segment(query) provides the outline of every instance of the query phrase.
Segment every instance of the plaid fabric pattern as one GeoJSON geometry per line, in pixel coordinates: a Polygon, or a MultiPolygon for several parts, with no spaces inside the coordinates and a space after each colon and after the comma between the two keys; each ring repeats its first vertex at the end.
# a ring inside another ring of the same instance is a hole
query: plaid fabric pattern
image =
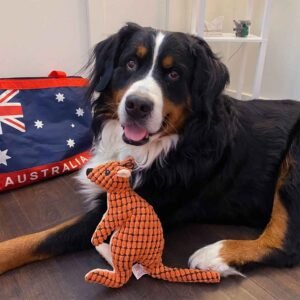
{"type": "Polygon", "coordinates": [[[114,270],[110,271],[101,269],[96,269],[89,272],[84,278],[90,282],[96,282],[113,288],[120,287],[128,281],[132,274],[132,268],[133,264],[137,263],[141,264],[150,276],[174,282],[195,282],[216,283],[220,281],[220,274],[216,272],[205,271],[194,269],[186,269],[165,267],[162,262],[162,255],[164,247],[164,243],[163,230],[159,219],[152,206],[132,190],[130,184],[128,177],[119,177],[117,173],[123,169],[133,169],[134,162],[130,159],[122,162],[109,162],[103,165],[94,168],[88,176],[90,180],[106,190],[107,192],[108,209],[95,231],[92,238],[93,245],[97,246],[104,242],[113,232],[114,234],[110,242],[114,270]]]}

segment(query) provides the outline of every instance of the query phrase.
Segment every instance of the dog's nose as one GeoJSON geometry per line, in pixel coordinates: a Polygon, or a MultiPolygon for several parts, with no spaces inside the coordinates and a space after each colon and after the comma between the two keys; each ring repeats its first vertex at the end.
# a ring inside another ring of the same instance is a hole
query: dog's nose
{"type": "Polygon", "coordinates": [[[153,102],[147,98],[146,97],[142,97],[135,95],[131,95],[126,98],[125,107],[125,109],[128,115],[134,118],[139,118],[139,119],[147,117],[152,112],[153,108],[153,102]]]}
{"type": "Polygon", "coordinates": [[[87,176],[92,172],[93,168],[90,168],[86,169],[86,174],[87,176]]]}

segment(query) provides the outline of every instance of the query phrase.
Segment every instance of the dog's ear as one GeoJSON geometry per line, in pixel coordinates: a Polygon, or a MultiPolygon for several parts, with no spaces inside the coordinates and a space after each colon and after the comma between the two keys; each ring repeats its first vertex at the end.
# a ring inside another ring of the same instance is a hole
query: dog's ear
{"type": "Polygon", "coordinates": [[[90,64],[93,64],[91,78],[90,82],[89,95],[91,95],[94,91],[101,92],[105,90],[111,80],[117,56],[122,48],[128,40],[132,35],[134,33],[142,28],[138,25],[134,23],[127,23],[127,25],[123,27],[115,34],[102,41],[95,46],[92,58],[90,60],[90,64]]]}
{"type": "Polygon", "coordinates": [[[192,43],[191,50],[195,60],[195,66],[192,85],[192,106],[193,110],[209,118],[212,113],[214,104],[218,99],[219,96],[229,82],[229,73],[227,68],[213,52],[207,43],[202,39],[198,37],[192,36],[192,43]]]}

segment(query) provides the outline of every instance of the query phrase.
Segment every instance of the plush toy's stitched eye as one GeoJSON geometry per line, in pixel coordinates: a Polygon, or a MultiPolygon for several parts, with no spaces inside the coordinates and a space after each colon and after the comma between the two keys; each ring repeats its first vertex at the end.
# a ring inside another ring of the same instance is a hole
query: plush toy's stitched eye
{"type": "Polygon", "coordinates": [[[105,174],[107,177],[110,173],[110,171],[109,170],[105,170],[105,174]]]}

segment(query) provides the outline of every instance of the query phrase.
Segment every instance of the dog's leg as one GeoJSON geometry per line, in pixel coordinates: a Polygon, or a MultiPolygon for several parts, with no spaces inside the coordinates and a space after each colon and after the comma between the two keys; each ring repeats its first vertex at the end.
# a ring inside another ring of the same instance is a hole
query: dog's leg
{"type": "Polygon", "coordinates": [[[262,262],[266,256],[275,252],[276,251],[282,251],[284,246],[284,241],[287,229],[287,224],[288,216],[286,210],[277,194],[275,201],[271,219],[265,230],[257,240],[223,240],[207,246],[197,251],[190,257],[189,262],[191,268],[209,269],[220,272],[222,276],[234,275],[235,274],[241,274],[233,266],[241,266],[251,262],[262,262]]]}
{"type": "Polygon", "coordinates": [[[64,223],[44,231],[20,237],[6,241],[0,243],[0,274],[10,270],[35,261],[46,259],[53,256],[80,250],[92,247],[91,241],[91,237],[99,221],[106,210],[106,201],[104,201],[95,208],[83,216],[78,218],[75,218],[64,223]]]}
{"type": "Polygon", "coordinates": [[[293,165],[291,156],[287,156],[281,168],[280,174],[275,191],[273,208],[271,218],[263,233],[256,240],[224,240],[205,247],[197,251],[190,257],[189,262],[190,267],[194,268],[209,269],[220,272],[224,276],[241,273],[236,271],[235,266],[242,266],[248,263],[265,263],[277,266],[289,266],[294,264],[299,261],[300,239],[299,229],[300,203],[300,193],[299,189],[300,185],[300,171],[299,167],[293,165]]]}

